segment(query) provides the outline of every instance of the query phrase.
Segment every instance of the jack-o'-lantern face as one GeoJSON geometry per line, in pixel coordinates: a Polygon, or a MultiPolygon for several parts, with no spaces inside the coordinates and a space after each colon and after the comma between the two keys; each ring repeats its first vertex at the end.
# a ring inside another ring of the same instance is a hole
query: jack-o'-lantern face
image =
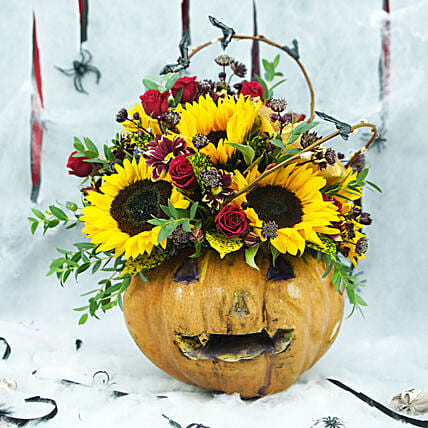
{"type": "Polygon", "coordinates": [[[312,256],[281,258],[273,267],[267,258],[258,257],[259,272],[248,266],[240,253],[231,254],[221,262],[214,252],[208,251],[199,261],[188,261],[178,258],[148,274],[150,282],[144,283],[135,276],[124,301],[124,311],[129,331],[144,354],[161,368],[173,376],[185,382],[202,386],[209,389],[240,393],[242,397],[260,396],[287,388],[322,356],[336,337],[343,313],[343,298],[334,288],[329,278],[322,279],[323,269],[312,256]]]}

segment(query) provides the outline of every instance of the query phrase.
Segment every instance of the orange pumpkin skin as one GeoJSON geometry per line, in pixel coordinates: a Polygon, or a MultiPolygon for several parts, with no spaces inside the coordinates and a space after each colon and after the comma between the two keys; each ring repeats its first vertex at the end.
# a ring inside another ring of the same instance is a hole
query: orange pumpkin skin
{"type": "Polygon", "coordinates": [[[239,392],[242,398],[258,397],[283,390],[290,386],[326,352],[337,336],[343,315],[343,296],[334,289],[330,275],[323,279],[324,266],[311,256],[295,257],[284,257],[292,266],[295,276],[292,280],[266,281],[266,273],[269,267],[269,259],[261,254],[257,256],[258,271],[245,264],[243,252],[230,254],[221,261],[214,251],[208,251],[199,261],[199,280],[191,283],[178,283],[173,281],[173,274],[184,260],[184,256],[171,260],[148,273],[148,282],[143,282],[139,276],[134,277],[124,297],[124,314],[129,332],[143,353],[160,368],[181,381],[213,390],[229,393],[239,392]],[[225,361],[214,358],[202,359],[191,359],[184,355],[177,343],[177,337],[201,335],[205,339],[211,335],[245,335],[262,332],[264,328],[271,337],[279,329],[293,329],[291,342],[286,350],[277,354],[264,353],[254,358],[235,361],[225,361]],[[237,302],[245,307],[244,313],[237,311],[237,302]]]}

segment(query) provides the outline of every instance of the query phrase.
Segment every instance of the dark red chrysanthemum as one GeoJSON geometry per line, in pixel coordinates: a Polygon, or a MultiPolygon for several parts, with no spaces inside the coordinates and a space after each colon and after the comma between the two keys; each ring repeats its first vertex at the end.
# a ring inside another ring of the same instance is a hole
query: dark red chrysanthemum
{"type": "Polygon", "coordinates": [[[186,143],[184,139],[179,137],[175,137],[171,140],[165,136],[156,136],[154,141],[148,142],[146,146],[147,148],[143,156],[146,160],[146,164],[150,167],[155,167],[152,172],[152,176],[155,180],[159,178],[163,171],[165,171],[171,160],[177,156],[186,153],[186,143]]]}

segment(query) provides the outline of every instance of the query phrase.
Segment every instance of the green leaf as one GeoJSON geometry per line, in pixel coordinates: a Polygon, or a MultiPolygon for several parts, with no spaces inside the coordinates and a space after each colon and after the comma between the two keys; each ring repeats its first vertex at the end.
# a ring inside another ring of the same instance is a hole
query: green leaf
{"type": "Polygon", "coordinates": [[[39,224],[38,222],[33,222],[31,225],[31,232],[34,236],[34,234],[39,224]]]}
{"type": "Polygon", "coordinates": [[[122,294],[119,294],[117,298],[118,305],[122,312],[123,312],[123,301],[122,294]]]}
{"type": "Polygon", "coordinates": [[[273,80],[274,78],[275,68],[274,64],[270,62],[265,59],[262,60],[262,61],[264,69],[266,70],[265,75],[265,79],[269,82],[273,80]]]}
{"type": "Polygon", "coordinates": [[[332,263],[328,265],[325,272],[324,273],[322,277],[323,278],[327,277],[331,270],[333,266],[333,263],[332,263]]]}
{"type": "Polygon", "coordinates": [[[85,150],[83,143],[76,137],[74,137],[74,143],[73,145],[75,149],[81,152],[85,150]]]}
{"type": "Polygon", "coordinates": [[[355,297],[355,302],[359,305],[364,306],[368,306],[368,305],[360,296],[356,294],[355,297]]]}
{"type": "Polygon", "coordinates": [[[98,148],[96,146],[90,139],[85,137],[84,140],[85,143],[89,151],[96,153],[98,157],[99,153],[98,148]]]}
{"type": "Polygon", "coordinates": [[[162,226],[159,232],[158,239],[158,244],[159,244],[173,233],[177,226],[177,224],[176,222],[172,222],[172,223],[162,226]]]}
{"type": "Polygon", "coordinates": [[[366,180],[366,183],[372,187],[376,190],[381,193],[383,193],[382,189],[374,183],[370,181],[366,180]]]}
{"type": "Polygon", "coordinates": [[[150,79],[144,78],[142,80],[143,85],[149,90],[158,90],[160,89],[158,84],[150,79]]]}
{"type": "Polygon", "coordinates": [[[168,79],[165,85],[165,87],[168,91],[169,90],[173,87],[179,76],[179,74],[177,73],[173,73],[168,79]]]}
{"type": "Polygon", "coordinates": [[[85,305],[87,306],[77,307],[79,308],[73,308],[74,311],[84,311],[88,309],[89,307],[89,305],[85,305]]]}
{"type": "Polygon", "coordinates": [[[64,274],[62,279],[62,283],[65,283],[68,278],[72,272],[72,270],[67,270],[64,274]]]}
{"type": "Polygon", "coordinates": [[[53,205],[51,205],[50,204],[49,209],[55,217],[56,217],[61,220],[65,220],[65,222],[68,218],[64,211],[63,211],[59,208],[53,205]]]}
{"type": "Polygon", "coordinates": [[[272,90],[281,84],[287,81],[287,79],[283,79],[273,85],[272,86],[270,89],[270,91],[274,91],[272,90]]]}
{"type": "Polygon", "coordinates": [[[32,211],[34,215],[36,215],[39,219],[44,220],[46,219],[46,216],[40,211],[34,208],[31,208],[31,212],[32,211]]]}
{"type": "Polygon", "coordinates": [[[271,246],[272,262],[275,267],[276,260],[280,254],[280,253],[272,244],[271,246]]]}
{"type": "Polygon", "coordinates": [[[56,219],[52,219],[54,220],[50,220],[47,224],[48,229],[49,228],[53,228],[57,226],[60,222],[60,220],[56,219]]]}
{"type": "Polygon", "coordinates": [[[99,260],[93,265],[92,271],[92,275],[93,274],[98,271],[99,267],[100,268],[102,262],[103,261],[99,260]]]}
{"type": "Polygon", "coordinates": [[[290,134],[287,139],[287,144],[291,144],[295,142],[301,134],[305,133],[319,124],[319,122],[316,122],[308,123],[305,122],[300,124],[295,128],[294,128],[290,134]]]}
{"type": "Polygon", "coordinates": [[[364,169],[358,173],[357,178],[357,180],[361,182],[361,181],[365,181],[363,180],[367,177],[369,170],[369,168],[366,168],[364,169]]]}
{"type": "Polygon", "coordinates": [[[177,92],[175,97],[174,98],[174,107],[176,107],[181,101],[183,93],[184,87],[181,87],[177,92]]]}
{"type": "Polygon", "coordinates": [[[139,275],[141,279],[145,282],[147,282],[148,281],[146,277],[144,276],[142,272],[139,272],[139,275]]]}
{"type": "Polygon", "coordinates": [[[79,249],[85,249],[94,248],[94,244],[87,242],[81,242],[79,243],[75,243],[72,245],[79,249]]]}
{"type": "Polygon", "coordinates": [[[256,265],[255,261],[255,257],[259,249],[260,245],[261,244],[257,244],[257,245],[246,249],[245,252],[246,263],[253,268],[260,270],[258,266],[256,265]]]}
{"type": "Polygon", "coordinates": [[[105,143],[103,147],[104,153],[104,154],[107,160],[111,162],[115,161],[116,159],[110,148],[109,148],[105,143]]]}
{"type": "Polygon", "coordinates": [[[198,202],[194,202],[191,206],[190,211],[190,218],[194,219],[197,211],[198,205],[199,204],[198,202]]]}
{"type": "Polygon", "coordinates": [[[283,141],[281,141],[283,140],[279,138],[275,138],[269,141],[271,142],[271,143],[277,147],[281,148],[285,148],[286,147],[283,141]]]}
{"type": "Polygon", "coordinates": [[[253,148],[250,146],[237,143],[226,143],[226,144],[234,147],[240,151],[243,155],[245,161],[247,165],[251,164],[255,156],[255,152],[253,148]]]}
{"type": "Polygon", "coordinates": [[[188,218],[187,218],[181,223],[182,225],[182,227],[185,232],[189,232],[190,233],[192,229],[191,228],[190,222],[188,218]]]}
{"type": "Polygon", "coordinates": [[[76,203],[69,201],[67,201],[65,205],[67,209],[68,209],[74,212],[78,210],[78,207],[76,203]]]}
{"type": "Polygon", "coordinates": [[[196,258],[200,256],[202,248],[202,242],[200,242],[195,244],[195,253],[190,256],[192,258],[196,258]]]}
{"type": "Polygon", "coordinates": [[[176,209],[173,205],[169,198],[167,202],[168,203],[168,207],[170,211],[173,218],[178,219],[179,217],[178,213],[176,209]]]}
{"type": "Polygon", "coordinates": [[[86,313],[84,314],[80,317],[79,322],[78,324],[81,325],[85,324],[88,318],[88,314],[86,313]]]}
{"type": "Polygon", "coordinates": [[[264,101],[268,99],[269,95],[269,90],[267,84],[264,80],[264,79],[259,76],[260,75],[255,74],[255,77],[256,79],[260,84],[263,88],[263,99],[264,101]]]}
{"type": "Polygon", "coordinates": [[[80,267],[76,270],[77,274],[83,273],[85,271],[89,268],[91,264],[88,262],[85,263],[79,266],[80,267]]]}
{"type": "Polygon", "coordinates": [[[169,207],[163,205],[159,205],[161,209],[168,217],[172,218],[173,216],[171,212],[169,207]]]}

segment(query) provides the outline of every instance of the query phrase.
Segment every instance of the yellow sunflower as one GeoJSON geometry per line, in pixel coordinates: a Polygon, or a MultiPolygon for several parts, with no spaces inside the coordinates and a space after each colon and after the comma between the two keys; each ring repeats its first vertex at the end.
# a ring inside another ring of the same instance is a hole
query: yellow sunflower
{"type": "MultiPolygon", "coordinates": [[[[305,241],[310,241],[324,248],[324,246],[317,234],[322,233],[331,235],[341,233],[331,226],[331,222],[338,221],[338,211],[333,202],[324,201],[320,190],[325,184],[325,179],[308,165],[298,166],[291,164],[285,168],[277,170],[259,182],[257,187],[245,195],[245,212],[256,232],[263,241],[269,238],[272,245],[281,253],[289,253],[293,255],[302,254],[305,248],[305,241]]],[[[246,182],[251,182],[260,175],[257,168],[253,168],[246,177],[246,182]]]]}
{"type": "Polygon", "coordinates": [[[265,118],[258,114],[258,110],[261,105],[260,101],[255,104],[250,98],[241,95],[237,98],[233,96],[227,96],[218,100],[216,104],[210,96],[205,97],[201,96],[198,101],[191,104],[187,103],[183,106],[178,106],[176,110],[181,116],[180,122],[177,126],[180,135],[185,138],[189,146],[199,150],[209,156],[214,163],[226,163],[236,149],[226,143],[230,142],[237,143],[242,143],[254,125],[260,126],[260,133],[265,132],[274,133],[273,128],[265,118]],[[208,144],[203,147],[195,147],[192,142],[194,136],[199,134],[208,138],[208,144]]]}
{"type": "MultiPolygon", "coordinates": [[[[139,119],[141,122],[142,127],[146,129],[150,128],[153,135],[161,135],[162,133],[157,120],[150,117],[146,114],[141,104],[137,103],[134,106],[127,110],[129,117],[133,118],[135,114],[138,114],[139,119]]],[[[129,132],[134,133],[138,132],[138,128],[135,122],[129,121],[125,121],[121,123],[123,124],[124,130],[129,132]]]]}
{"type": "MultiPolygon", "coordinates": [[[[134,258],[144,253],[150,254],[154,246],[156,246],[160,227],[151,225],[147,222],[153,215],[160,218],[165,217],[159,205],[167,205],[168,197],[176,208],[187,208],[189,203],[171,184],[168,176],[153,182],[151,178],[151,171],[147,166],[142,157],[138,163],[134,158],[132,163],[126,159],[122,166],[116,165],[116,173],[106,177],[100,189],[101,193],[91,191],[86,198],[90,204],[82,210],[81,220],[86,224],[83,230],[94,244],[101,244],[97,251],[104,251],[115,250],[115,258],[124,253],[126,258],[134,258]]],[[[160,243],[165,249],[166,239],[160,243]]]]}

